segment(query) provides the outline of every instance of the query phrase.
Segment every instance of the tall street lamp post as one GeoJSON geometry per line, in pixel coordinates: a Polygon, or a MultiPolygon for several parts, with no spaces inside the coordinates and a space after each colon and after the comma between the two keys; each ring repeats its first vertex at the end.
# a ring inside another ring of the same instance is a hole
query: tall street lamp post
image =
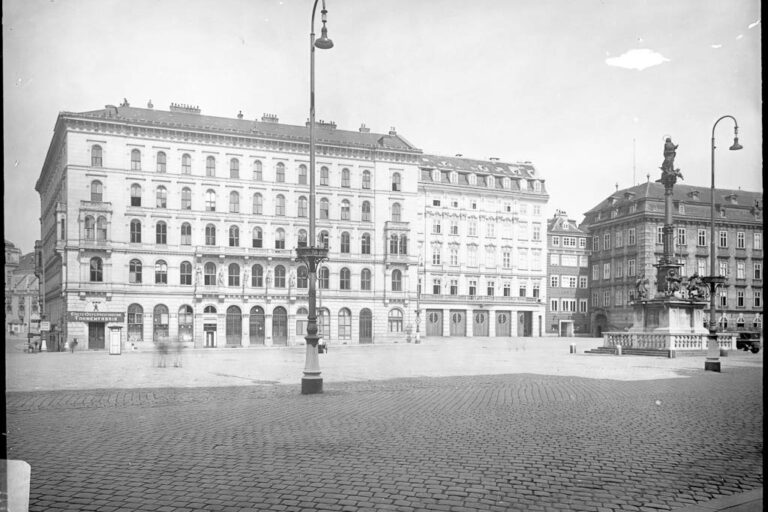
{"type": "Polygon", "coordinates": [[[711,193],[710,216],[711,223],[710,228],[710,276],[704,279],[709,286],[710,296],[710,308],[708,348],[705,364],[705,371],[720,371],[720,350],[717,338],[716,297],[717,287],[724,285],[726,280],[725,276],[717,275],[716,262],[715,226],[715,128],[720,121],[729,117],[734,123],[734,144],[728,149],[733,150],[743,149],[738,140],[738,124],[735,118],[729,114],[719,118],[713,125],[711,141],[711,193]]]}
{"type": "Polygon", "coordinates": [[[320,263],[327,258],[328,250],[324,247],[316,247],[317,241],[315,231],[315,205],[316,201],[315,178],[315,112],[314,71],[315,47],[322,49],[329,49],[333,47],[333,43],[327,36],[327,11],[323,0],[321,14],[322,27],[320,39],[315,40],[314,25],[317,4],[319,0],[315,0],[312,11],[310,41],[310,117],[309,122],[310,144],[310,162],[309,177],[310,181],[309,208],[309,225],[308,246],[296,248],[298,259],[306,263],[308,270],[308,296],[309,308],[307,326],[305,367],[303,373],[301,389],[301,394],[310,394],[323,393],[323,382],[319,365],[318,350],[318,328],[317,324],[316,291],[317,270],[320,263]]]}

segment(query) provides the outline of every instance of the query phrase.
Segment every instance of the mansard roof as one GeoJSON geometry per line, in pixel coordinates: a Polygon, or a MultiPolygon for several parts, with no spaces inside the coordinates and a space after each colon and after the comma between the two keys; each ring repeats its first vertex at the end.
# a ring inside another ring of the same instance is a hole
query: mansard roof
{"type": "Polygon", "coordinates": [[[503,162],[496,160],[482,160],[459,157],[452,157],[427,154],[421,155],[421,163],[419,164],[422,169],[437,169],[451,171],[516,178],[530,178],[544,180],[538,174],[534,166],[531,162],[519,162],[513,163],[503,162]]]}
{"type": "MultiPolygon", "coordinates": [[[[196,111],[172,110],[166,111],[147,108],[140,108],[123,105],[119,106],[108,105],[103,109],[77,113],[63,112],[59,116],[73,116],[174,129],[186,129],[224,133],[232,135],[259,136],[309,142],[309,125],[302,126],[279,123],[274,116],[264,116],[269,120],[263,121],[203,115],[196,111]]],[[[317,143],[334,144],[410,152],[422,152],[393,130],[387,134],[375,133],[367,131],[352,131],[337,129],[335,123],[316,123],[315,135],[317,143]]]]}
{"type": "Polygon", "coordinates": [[[556,214],[555,216],[547,221],[547,230],[549,234],[564,235],[570,235],[574,236],[581,235],[586,235],[586,232],[581,230],[575,220],[569,218],[565,215],[560,215],[556,214]]]}

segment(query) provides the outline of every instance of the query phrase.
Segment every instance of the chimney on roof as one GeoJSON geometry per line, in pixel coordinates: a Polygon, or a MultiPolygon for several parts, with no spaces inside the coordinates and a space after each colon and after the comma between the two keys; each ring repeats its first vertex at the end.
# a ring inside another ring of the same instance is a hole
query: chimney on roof
{"type": "Polygon", "coordinates": [[[321,120],[316,124],[321,127],[329,128],[332,130],[336,129],[337,124],[333,121],[329,121],[327,122],[323,120],[321,120]]]}
{"type": "Polygon", "coordinates": [[[241,110],[240,110],[237,115],[238,120],[239,119],[243,119],[243,115],[241,110]]]}
{"type": "Polygon", "coordinates": [[[461,158],[462,156],[463,158],[463,154],[459,153],[455,154],[455,157],[461,158]]]}
{"type": "Polygon", "coordinates": [[[370,128],[366,127],[365,123],[361,123],[359,130],[360,133],[370,133],[370,128]]]}
{"type": "Polygon", "coordinates": [[[169,110],[172,112],[176,112],[198,114],[202,113],[199,106],[194,106],[185,104],[171,103],[169,110]]]}
{"type": "Polygon", "coordinates": [[[497,157],[489,157],[489,160],[495,162],[499,161],[499,158],[497,157]]]}
{"type": "Polygon", "coordinates": [[[278,117],[276,115],[272,114],[266,114],[266,113],[262,115],[261,122],[270,123],[278,123],[279,121],[278,117]]]}
{"type": "Polygon", "coordinates": [[[615,190],[618,191],[619,185],[618,183],[615,183],[615,190]]]}
{"type": "Polygon", "coordinates": [[[397,134],[395,127],[391,127],[388,134],[391,136],[396,136],[397,134]]]}
{"type": "Polygon", "coordinates": [[[147,104],[147,108],[149,109],[153,109],[153,105],[151,99],[150,99],[147,104]]]}

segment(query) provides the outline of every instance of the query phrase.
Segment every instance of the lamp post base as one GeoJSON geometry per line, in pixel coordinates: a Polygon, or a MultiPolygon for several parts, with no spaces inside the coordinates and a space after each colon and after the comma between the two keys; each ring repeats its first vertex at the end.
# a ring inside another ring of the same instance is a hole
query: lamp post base
{"type": "Polygon", "coordinates": [[[709,371],[720,372],[721,370],[721,364],[719,360],[717,361],[712,361],[706,360],[705,363],[705,368],[704,366],[705,371],[709,371]]]}
{"type": "Polygon", "coordinates": [[[301,383],[301,394],[319,394],[323,392],[323,378],[309,378],[303,377],[301,383]]]}

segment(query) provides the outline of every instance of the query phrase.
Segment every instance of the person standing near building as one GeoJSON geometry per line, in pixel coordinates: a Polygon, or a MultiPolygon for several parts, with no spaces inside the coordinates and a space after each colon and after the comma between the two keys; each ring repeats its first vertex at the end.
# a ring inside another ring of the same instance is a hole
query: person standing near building
{"type": "Polygon", "coordinates": [[[75,349],[78,344],[78,342],[77,338],[74,338],[70,344],[70,347],[71,353],[74,353],[75,349]]]}

